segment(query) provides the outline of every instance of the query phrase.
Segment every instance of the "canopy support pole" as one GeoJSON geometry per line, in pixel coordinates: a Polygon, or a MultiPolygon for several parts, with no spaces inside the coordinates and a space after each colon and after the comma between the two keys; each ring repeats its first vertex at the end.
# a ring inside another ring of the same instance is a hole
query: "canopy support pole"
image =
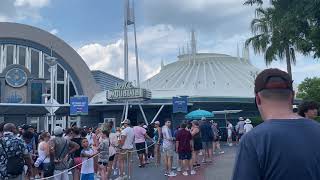
{"type": "Polygon", "coordinates": [[[162,105],[155,116],[151,122],[151,123],[155,123],[154,122],[157,118],[160,113],[164,107],[166,105],[162,105]]]}
{"type": "Polygon", "coordinates": [[[147,120],[146,116],[140,103],[139,102],[139,107],[143,117],[146,124],[146,125],[150,125],[149,124],[147,120]]]}

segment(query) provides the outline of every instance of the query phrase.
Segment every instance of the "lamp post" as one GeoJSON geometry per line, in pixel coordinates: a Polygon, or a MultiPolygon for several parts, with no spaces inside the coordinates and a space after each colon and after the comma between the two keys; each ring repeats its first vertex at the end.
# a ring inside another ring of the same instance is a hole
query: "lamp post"
{"type": "Polygon", "coordinates": [[[51,56],[46,58],[46,62],[50,67],[50,102],[51,106],[50,111],[51,127],[51,131],[53,134],[54,124],[54,115],[53,106],[54,100],[55,84],[55,67],[57,63],[56,58],[54,57],[52,57],[52,53],[51,52],[51,56]]]}

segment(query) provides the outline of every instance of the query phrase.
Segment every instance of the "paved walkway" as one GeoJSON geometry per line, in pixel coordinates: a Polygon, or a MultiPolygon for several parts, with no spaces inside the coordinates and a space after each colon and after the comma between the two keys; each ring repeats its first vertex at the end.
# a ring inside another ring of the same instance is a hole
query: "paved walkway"
{"type": "MultiPolygon", "coordinates": [[[[232,171],[234,164],[235,157],[236,147],[231,147],[223,146],[223,150],[225,151],[225,154],[215,156],[214,162],[210,164],[204,165],[199,169],[196,169],[197,173],[196,175],[183,176],[180,172],[177,177],[173,177],[167,178],[169,177],[164,176],[164,166],[157,167],[152,163],[148,165],[144,168],[137,167],[138,162],[137,156],[133,156],[134,163],[133,164],[133,169],[132,180],[230,180],[232,176],[232,171]]],[[[177,166],[175,159],[174,166],[177,166]]],[[[116,177],[112,177],[113,180],[116,177]]]]}
{"type": "Polygon", "coordinates": [[[232,172],[234,164],[235,156],[236,152],[236,148],[235,146],[231,147],[224,146],[223,149],[225,152],[225,154],[215,156],[214,162],[210,164],[206,165],[204,165],[199,169],[197,169],[197,174],[193,176],[184,176],[178,173],[179,174],[177,177],[169,178],[169,180],[230,180],[232,177],[232,172]]]}

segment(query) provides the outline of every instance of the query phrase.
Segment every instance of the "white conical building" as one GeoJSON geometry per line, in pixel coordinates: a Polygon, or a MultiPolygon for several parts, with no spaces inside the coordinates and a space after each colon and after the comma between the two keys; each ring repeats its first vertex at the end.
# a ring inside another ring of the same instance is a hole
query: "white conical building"
{"type": "Polygon", "coordinates": [[[194,31],[191,32],[191,50],[186,53],[179,55],[177,61],[162,67],[160,72],[151,78],[145,81],[142,85],[144,87],[151,90],[153,98],[170,98],[174,96],[205,97],[215,97],[250,98],[254,97],[253,88],[254,76],[252,75],[260,71],[249,62],[249,53],[247,49],[243,48],[243,57],[239,58],[239,50],[237,50],[237,58],[229,55],[214,53],[197,53],[196,40],[194,31]]]}

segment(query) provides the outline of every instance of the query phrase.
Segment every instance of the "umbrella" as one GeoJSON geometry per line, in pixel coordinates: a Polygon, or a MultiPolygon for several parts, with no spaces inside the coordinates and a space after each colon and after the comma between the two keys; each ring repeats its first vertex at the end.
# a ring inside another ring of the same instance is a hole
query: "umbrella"
{"type": "Polygon", "coordinates": [[[200,119],[204,117],[207,118],[213,118],[214,116],[215,115],[211,112],[204,110],[198,109],[200,110],[196,110],[189,113],[184,117],[187,119],[200,119]]]}

